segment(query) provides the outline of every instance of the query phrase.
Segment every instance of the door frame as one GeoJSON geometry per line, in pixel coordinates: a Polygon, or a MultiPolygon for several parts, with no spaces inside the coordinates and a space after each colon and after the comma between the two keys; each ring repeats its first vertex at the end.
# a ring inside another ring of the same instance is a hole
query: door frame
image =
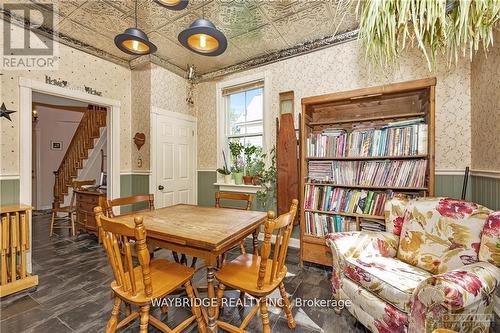
{"type": "MultiPolygon", "coordinates": [[[[20,180],[19,202],[23,204],[32,205],[32,96],[33,92],[38,92],[54,96],[72,99],[109,108],[108,109],[107,116],[107,136],[108,154],[109,162],[107,166],[107,171],[109,182],[107,194],[108,199],[116,198],[120,196],[120,101],[86,93],[82,91],[51,85],[41,81],[20,77],[19,80],[19,111],[20,123],[19,136],[20,158],[19,162],[20,180]]],[[[32,271],[31,255],[32,231],[32,221],[30,212],[30,247],[27,260],[28,272],[32,271]]]]}
{"type": "MultiPolygon", "coordinates": [[[[198,204],[198,190],[197,157],[197,118],[193,116],[170,111],[157,107],[152,107],[150,115],[150,165],[151,175],[149,179],[149,183],[150,193],[156,193],[156,185],[157,169],[156,164],[157,158],[156,154],[157,146],[156,137],[158,129],[157,128],[157,120],[159,116],[164,116],[193,123],[194,127],[193,156],[193,186],[194,204],[198,204]]],[[[156,195],[155,200],[156,202],[156,195]]]]}

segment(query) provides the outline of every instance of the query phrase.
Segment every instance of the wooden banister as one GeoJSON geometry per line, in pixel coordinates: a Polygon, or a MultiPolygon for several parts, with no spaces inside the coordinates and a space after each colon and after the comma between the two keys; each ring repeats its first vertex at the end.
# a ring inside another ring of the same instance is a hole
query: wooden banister
{"type": "Polygon", "coordinates": [[[88,158],[88,150],[94,148],[94,139],[99,137],[100,133],[100,128],[106,126],[106,108],[92,105],[89,105],[80,122],[61,162],[58,169],[54,173],[55,178],[54,185],[54,197],[53,208],[58,208],[64,200],[64,196],[68,194],[68,190],[71,185],[73,180],[78,174],[78,170],[83,167],[83,161],[88,158]]]}

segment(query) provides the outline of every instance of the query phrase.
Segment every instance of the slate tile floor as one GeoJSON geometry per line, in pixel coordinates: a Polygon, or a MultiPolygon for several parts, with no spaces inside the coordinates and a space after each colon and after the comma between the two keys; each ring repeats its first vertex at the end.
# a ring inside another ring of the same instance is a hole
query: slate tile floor
{"type": "MultiPolygon", "coordinates": [[[[39,215],[33,217],[33,269],[39,277],[40,284],[36,290],[15,295],[1,301],[0,310],[0,331],[8,333],[29,332],[45,333],[88,332],[103,332],[112,307],[109,284],[112,276],[104,251],[93,236],[82,234],[74,238],[68,237],[65,230],[58,230],[62,235],[48,237],[49,215],[39,215]]],[[[330,271],[317,267],[309,267],[300,268],[298,264],[298,251],[291,249],[288,256],[287,265],[289,273],[285,281],[286,289],[292,300],[297,297],[305,299],[330,299],[329,285],[330,271]]],[[[294,332],[306,333],[319,332],[336,333],[369,332],[360,324],[345,310],[341,316],[337,316],[332,309],[322,308],[301,308],[293,307],[293,313],[298,325],[294,332]]],[[[187,308],[170,308],[168,314],[163,314],[157,309],[153,309],[152,313],[172,327],[186,318],[191,313],[187,308]]],[[[269,310],[272,331],[276,333],[291,332],[283,313],[277,308],[271,306],[269,310]]],[[[238,325],[250,309],[235,307],[224,308],[220,319],[238,325]]],[[[261,332],[261,320],[257,315],[247,328],[251,332],[261,332]]],[[[121,332],[137,332],[139,323],[135,322],[121,332]]],[[[202,269],[195,277],[195,281],[202,282],[205,273],[202,269]]],[[[157,257],[169,257],[169,252],[164,250],[157,252],[157,257]]],[[[238,291],[226,292],[227,297],[238,298],[238,291]]],[[[187,332],[198,332],[194,323],[187,332]]],[[[228,260],[234,258],[238,252],[228,254],[228,260]]],[[[150,332],[157,332],[155,328],[150,327],[150,332]]],[[[279,297],[278,293],[272,296],[279,297]]]]}

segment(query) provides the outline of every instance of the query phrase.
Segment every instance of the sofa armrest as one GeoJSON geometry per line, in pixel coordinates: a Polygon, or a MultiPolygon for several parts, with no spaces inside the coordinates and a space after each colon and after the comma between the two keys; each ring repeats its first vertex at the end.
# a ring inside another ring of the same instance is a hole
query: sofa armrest
{"type": "Polygon", "coordinates": [[[331,233],[326,236],[325,237],[327,245],[329,245],[333,251],[337,252],[337,256],[344,258],[356,258],[364,256],[372,256],[395,257],[396,255],[399,242],[399,237],[391,233],[385,232],[375,232],[363,231],[361,232],[351,232],[331,233]]]}
{"type": "Polygon", "coordinates": [[[426,326],[426,321],[437,321],[445,314],[452,314],[486,316],[492,313],[492,303],[495,291],[500,283],[500,269],[488,262],[478,262],[451,271],[430,277],[420,283],[414,291],[412,297],[412,306],[410,314],[410,332],[421,332],[426,326]]]}
{"type": "Polygon", "coordinates": [[[395,257],[397,252],[399,237],[392,233],[384,232],[370,232],[364,231],[362,232],[350,232],[332,233],[325,236],[327,245],[330,246],[332,253],[332,290],[334,297],[338,300],[340,299],[338,293],[341,287],[341,280],[343,273],[345,258],[356,258],[364,256],[372,256],[395,257]]]}

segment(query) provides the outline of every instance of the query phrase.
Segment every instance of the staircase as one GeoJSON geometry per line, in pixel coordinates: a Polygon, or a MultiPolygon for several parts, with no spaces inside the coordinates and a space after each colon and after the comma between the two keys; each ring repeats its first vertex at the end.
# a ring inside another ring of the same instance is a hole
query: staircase
{"type": "Polygon", "coordinates": [[[78,171],[83,168],[83,163],[88,157],[88,151],[94,148],[94,139],[99,138],[102,127],[106,127],[106,108],[90,105],[85,112],[66,152],[57,171],[54,171],[55,179],[54,188],[53,192],[54,196],[53,208],[59,208],[64,201],[64,198],[69,192],[73,179],[77,177],[78,171]]]}

